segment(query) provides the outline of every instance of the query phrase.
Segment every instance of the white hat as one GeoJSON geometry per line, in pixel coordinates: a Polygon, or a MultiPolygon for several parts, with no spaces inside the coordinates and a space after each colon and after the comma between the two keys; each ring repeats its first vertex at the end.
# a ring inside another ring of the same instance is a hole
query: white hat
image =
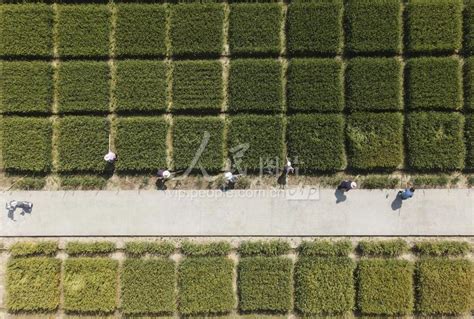
{"type": "Polygon", "coordinates": [[[225,171],[224,176],[226,180],[230,180],[232,178],[233,174],[230,172],[226,172],[225,171]]]}
{"type": "Polygon", "coordinates": [[[289,162],[288,160],[286,165],[290,167],[292,166],[290,160],[289,162]]]}
{"type": "Polygon", "coordinates": [[[356,188],[357,187],[357,183],[355,182],[351,182],[351,188],[356,188]]]}
{"type": "Polygon", "coordinates": [[[166,169],[163,173],[163,177],[165,178],[169,178],[171,175],[171,173],[167,170],[166,169]]]}

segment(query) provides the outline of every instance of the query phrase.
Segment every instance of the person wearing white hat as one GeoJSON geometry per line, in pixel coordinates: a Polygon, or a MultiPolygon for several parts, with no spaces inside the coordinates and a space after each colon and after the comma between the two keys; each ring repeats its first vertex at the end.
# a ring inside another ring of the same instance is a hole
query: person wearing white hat
{"type": "Polygon", "coordinates": [[[352,189],[357,188],[357,183],[353,181],[349,180],[343,180],[339,185],[337,188],[337,190],[348,191],[352,189]]]}
{"type": "Polygon", "coordinates": [[[236,175],[231,172],[225,172],[224,175],[225,184],[224,187],[225,190],[230,189],[234,189],[236,183],[240,175],[236,175]]]}
{"type": "Polygon", "coordinates": [[[163,169],[159,169],[157,175],[159,180],[160,179],[165,180],[170,178],[171,176],[171,172],[169,170],[163,169]]]}
{"type": "Polygon", "coordinates": [[[117,160],[117,155],[113,152],[109,150],[109,152],[104,156],[104,160],[109,163],[112,164],[117,160]]]}

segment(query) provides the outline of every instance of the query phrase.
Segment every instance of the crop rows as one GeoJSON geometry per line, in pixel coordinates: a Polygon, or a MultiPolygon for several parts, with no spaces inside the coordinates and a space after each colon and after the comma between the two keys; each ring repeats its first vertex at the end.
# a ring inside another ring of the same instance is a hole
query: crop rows
{"type": "Polygon", "coordinates": [[[399,257],[408,252],[409,247],[402,239],[382,241],[362,241],[357,245],[357,259],[348,257],[353,249],[352,244],[345,240],[333,242],[325,241],[303,242],[298,248],[296,262],[289,257],[290,245],[285,241],[243,242],[236,252],[238,259],[229,255],[232,248],[228,242],[217,242],[202,244],[183,242],[180,250],[181,256],[177,262],[175,245],[168,242],[127,242],[123,250],[127,258],[120,261],[109,256],[116,248],[111,242],[69,242],[64,251],[70,256],[62,261],[56,257],[57,242],[20,242],[11,246],[6,276],[7,295],[6,300],[7,310],[12,313],[50,313],[60,309],[69,314],[110,314],[118,310],[124,315],[141,315],[168,316],[178,312],[182,316],[226,314],[236,310],[241,313],[254,314],[270,313],[283,315],[291,312],[303,316],[348,314],[355,311],[363,315],[462,315],[471,311],[474,270],[472,262],[464,256],[473,248],[466,242],[427,241],[416,243],[412,249],[418,258],[414,261],[399,257]]]}
{"type": "Polygon", "coordinates": [[[474,139],[472,117],[474,106],[474,60],[470,56],[474,50],[474,17],[471,1],[465,4],[459,0],[412,0],[406,3],[396,0],[350,1],[330,0],[259,3],[108,3],[70,4],[20,3],[0,5],[0,111],[3,117],[3,168],[14,173],[104,173],[111,169],[101,161],[110,144],[120,157],[115,168],[120,173],[145,173],[162,166],[183,170],[193,163],[212,172],[220,171],[235,149],[244,146],[241,166],[252,171],[281,164],[286,155],[305,173],[351,170],[362,171],[403,169],[422,172],[466,170],[474,169],[474,139]],[[204,150],[196,163],[196,154],[204,145],[204,150]]]}

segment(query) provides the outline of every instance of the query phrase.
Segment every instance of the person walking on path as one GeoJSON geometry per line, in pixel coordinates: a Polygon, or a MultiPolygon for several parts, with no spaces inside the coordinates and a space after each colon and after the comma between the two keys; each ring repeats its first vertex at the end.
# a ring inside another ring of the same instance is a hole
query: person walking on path
{"type": "Polygon", "coordinates": [[[413,197],[415,190],[414,186],[409,188],[404,189],[406,190],[400,191],[399,190],[398,194],[402,200],[405,200],[413,197]]]}
{"type": "Polygon", "coordinates": [[[117,160],[117,155],[113,152],[109,150],[109,151],[104,157],[104,159],[107,163],[112,164],[117,160]]]}
{"type": "Polygon", "coordinates": [[[234,189],[240,175],[233,174],[232,172],[225,172],[224,175],[224,182],[223,189],[224,191],[232,189],[234,189]]]}
{"type": "Polygon", "coordinates": [[[349,180],[343,180],[339,185],[337,188],[337,190],[341,191],[346,192],[352,189],[357,188],[357,183],[353,181],[349,180]]]}
{"type": "Polygon", "coordinates": [[[277,181],[280,186],[280,188],[284,189],[288,183],[288,175],[295,172],[295,170],[292,166],[291,162],[287,159],[287,161],[284,167],[283,166],[283,171],[277,181]]]}

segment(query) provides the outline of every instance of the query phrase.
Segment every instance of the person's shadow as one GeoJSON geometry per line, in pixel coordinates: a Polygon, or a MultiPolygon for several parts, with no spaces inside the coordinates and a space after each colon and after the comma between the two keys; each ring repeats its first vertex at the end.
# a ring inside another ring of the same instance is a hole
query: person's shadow
{"type": "Polygon", "coordinates": [[[334,195],[335,193],[336,200],[336,204],[342,202],[344,202],[347,198],[347,197],[344,192],[344,191],[337,189],[336,188],[334,195]]]}
{"type": "Polygon", "coordinates": [[[156,186],[158,190],[167,190],[166,181],[163,179],[158,178],[156,182],[156,186]]]}
{"type": "Polygon", "coordinates": [[[282,190],[283,189],[286,187],[287,183],[287,176],[284,171],[279,177],[278,176],[277,182],[282,190]]]}
{"type": "Polygon", "coordinates": [[[397,193],[397,194],[394,200],[392,201],[391,206],[392,210],[397,210],[401,209],[403,200],[402,199],[400,193],[397,193]]]}

